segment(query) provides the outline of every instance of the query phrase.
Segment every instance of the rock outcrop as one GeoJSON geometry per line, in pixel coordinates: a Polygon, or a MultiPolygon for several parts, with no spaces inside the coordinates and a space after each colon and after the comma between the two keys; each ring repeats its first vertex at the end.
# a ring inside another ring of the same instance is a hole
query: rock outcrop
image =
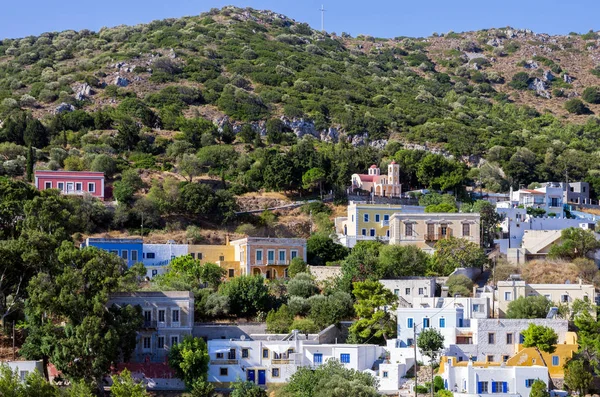
{"type": "Polygon", "coordinates": [[[63,102],[55,108],[54,113],[57,114],[63,113],[66,112],[71,112],[75,110],[75,108],[73,105],[69,104],[63,102]]]}
{"type": "Polygon", "coordinates": [[[547,90],[547,86],[545,82],[542,80],[538,78],[534,78],[530,83],[529,85],[529,89],[534,90],[536,93],[538,95],[545,98],[551,98],[550,92],[547,90]]]}

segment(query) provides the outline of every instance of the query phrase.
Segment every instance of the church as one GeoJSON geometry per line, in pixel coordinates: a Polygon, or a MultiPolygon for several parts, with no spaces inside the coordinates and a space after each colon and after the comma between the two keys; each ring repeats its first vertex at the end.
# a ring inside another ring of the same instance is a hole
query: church
{"type": "Polygon", "coordinates": [[[377,165],[371,165],[368,171],[368,174],[353,174],[352,177],[351,191],[353,192],[359,190],[365,191],[371,193],[375,196],[384,197],[401,197],[402,192],[401,190],[399,165],[393,160],[388,166],[388,174],[381,175],[381,172],[377,165]]]}

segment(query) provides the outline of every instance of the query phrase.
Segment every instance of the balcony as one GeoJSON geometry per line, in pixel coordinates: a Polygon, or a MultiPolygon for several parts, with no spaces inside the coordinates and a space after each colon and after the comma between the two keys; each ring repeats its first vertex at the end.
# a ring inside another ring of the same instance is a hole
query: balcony
{"type": "Polygon", "coordinates": [[[156,329],[157,327],[157,321],[149,320],[144,320],[142,327],[144,329],[156,329]]]}
{"type": "Polygon", "coordinates": [[[288,364],[297,365],[301,365],[301,360],[291,359],[272,359],[271,361],[272,365],[290,365],[288,364]]]}
{"type": "Polygon", "coordinates": [[[239,364],[239,360],[235,359],[217,359],[213,360],[210,360],[210,364],[213,365],[237,365],[239,364]]]}
{"type": "Polygon", "coordinates": [[[285,260],[279,260],[275,262],[277,263],[275,264],[280,265],[289,265],[289,261],[285,260]]]}
{"type": "Polygon", "coordinates": [[[380,226],[383,227],[389,227],[390,221],[388,220],[383,220],[380,222],[380,226]]]}
{"type": "Polygon", "coordinates": [[[447,234],[437,233],[429,234],[425,234],[425,241],[436,241],[446,239],[448,239],[452,237],[452,233],[450,229],[448,229],[446,233],[447,234]]]}

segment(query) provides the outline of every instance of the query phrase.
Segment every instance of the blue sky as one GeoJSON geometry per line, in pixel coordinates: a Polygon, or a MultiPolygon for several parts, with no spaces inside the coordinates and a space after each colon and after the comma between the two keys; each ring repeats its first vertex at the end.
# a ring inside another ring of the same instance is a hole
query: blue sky
{"type": "Polygon", "coordinates": [[[323,2],[326,9],[325,26],[327,31],[340,33],[344,31],[353,35],[364,34],[380,37],[413,36],[427,36],[434,32],[460,31],[509,26],[554,34],[566,34],[572,31],[585,33],[590,29],[598,30],[596,23],[600,5],[597,0],[573,0],[569,2],[554,0],[505,0],[501,2],[488,0],[433,0],[425,1],[389,0],[360,1],[356,0],[258,0],[252,1],[180,0],[22,0],[18,1],[7,1],[0,9],[0,38],[16,38],[48,31],[58,31],[68,29],[80,30],[85,28],[96,31],[104,26],[144,23],[152,20],[198,14],[211,8],[234,4],[241,7],[249,6],[258,9],[270,9],[307,23],[316,28],[320,28],[320,14],[318,10],[323,2]]]}

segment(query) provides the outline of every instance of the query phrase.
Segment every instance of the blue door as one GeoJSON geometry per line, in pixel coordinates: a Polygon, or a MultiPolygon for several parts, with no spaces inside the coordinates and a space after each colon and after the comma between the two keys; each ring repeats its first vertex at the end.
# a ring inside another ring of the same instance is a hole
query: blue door
{"type": "Polygon", "coordinates": [[[315,353],[313,356],[313,361],[315,365],[321,365],[322,363],[323,355],[320,353],[315,353]]]}
{"type": "Polygon", "coordinates": [[[254,383],[255,383],[255,370],[247,370],[247,381],[254,383]]]}
{"type": "Polygon", "coordinates": [[[265,385],[266,383],[266,371],[264,370],[258,370],[258,385],[265,385]]]}

